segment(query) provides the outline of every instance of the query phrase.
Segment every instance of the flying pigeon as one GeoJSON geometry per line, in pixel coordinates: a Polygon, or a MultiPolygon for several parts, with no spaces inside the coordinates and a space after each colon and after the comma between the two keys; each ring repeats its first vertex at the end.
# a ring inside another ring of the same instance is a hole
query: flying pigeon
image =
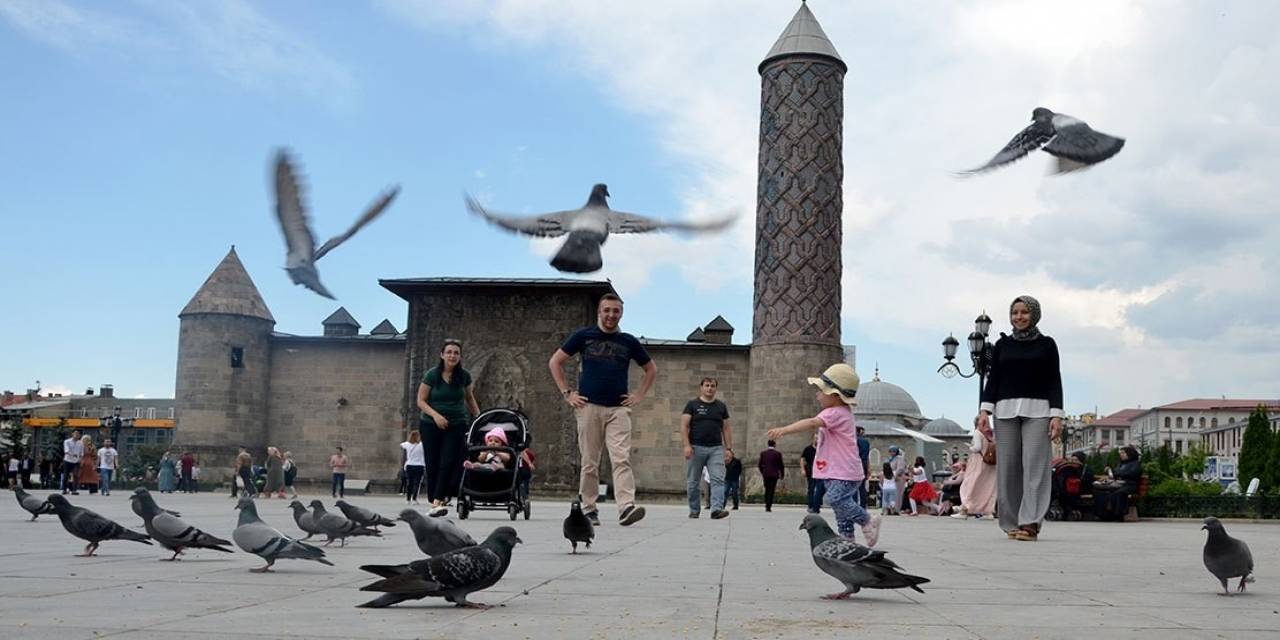
{"type": "Polygon", "coordinates": [[[297,174],[286,150],[278,150],[274,166],[274,187],[276,202],[275,211],[285,239],[287,252],[285,268],[294,284],[300,284],[325,297],[334,299],[333,295],[321,283],[314,263],[376,218],[390,205],[399,192],[399,185],[394,186],[383,193],[367,208],[350,228],[343,233],[331,238],[317,249],[312,233],[297,174]]]}
{"type": "Polygon", "coordinates": [[[174,561],[187,548],[205,548],[233,554],[233,549],[225,548],[232,543],[208,534],[188,524],[177,517],[169,514],[160,509],[147,489],[140,487],[135,489],[130,500],[139,506],[142,512],[147,533],[164,547],[174,553],[167,561],[174,561]]]}
{"type": "Polygon", "coordinates": [[[325,533],[315,524],[313,516],[301,502],[297,500],[293,500],[289,506],[291,508],[295,522],[298,528],[307,534],[303,540],[309,540],[313,535],[325,533]]]}
{"type": "Polygon", "coordinates": [[[341,546],[345,546],[345,538],[356,536],[381,536],[381,532],[360,525],[336,513],[327,512],[321,500],[313,500],[310,504],[312,508],[312,516],[316,527],[328,538],[324,546],[328,546],[334,539],[340,540],[341,546]]]}
{"type": "Polygon", "coordinates": [[[581,542],[589,549],[594,535],[594,528],[591,522],[582,511],[580,500],[574,500],[571,505],[570,513],[563,522],[563,535],[572,544],[572,553],[576,554],[577,545],[581,542]]]}
{"type": "Polygon", "coordinates": [[[680,222],[664,221],[609,209],[607,199],[610,195],[606,184],[595,184],[583,208],[528,216],[516,216],[488,211],[468,195],[465,200],[470,211],[503,228],[526,235],[541,237],[557,237],[568,233],[568,237],[549,264],[561,272],[587,273],[602,269],[601,247],[611,233],[642,233],[663,230],[675,230],[697,232],[718,231],[728,226],[736,216],[732,215],[706,222],[680,222]]]}
{"type": "Polygon", "coordinates": [[[824,572],[842,582],[846,588],[843,592],[823,596],[824,599],[844,599],[864,588],[883,589],[910,588],[918,592],[924,593],[917,585],[927,583],[928,579],[900,572],[900,567],[885,557],[886,552],[869,548],[837,535],[820,515],[810,514],[805,516],[799,529],[808,531],[812,556],[817,566],[824,572]]]}
{"type": "Polygon", "coordinates": [[[385,526],[394,527],[396,522],[368,509],[350,504],[343,500],[337,500],[334,505],[350,520],[360,525],[376,529],[380,526],[385,526]]]}
{"type": "Polygon", "coordinates": [[[14,490],[15,495],[19,504],[23,509],[32,514],[31,521],[35,521],[39,515],[46,514],[50,514],[55,512],[53,506],[47,502],[47,500],[36,497],[28,493],[20,487],[16,487],[14,490]]]}
{"type": "Polygon", "coordinates": [[[1217,518],[1210,516],[1203,519],[1202,530],[1209,530],[1203,552],[1203,561],[1206,567],[1220,582],[1224,590],[1223,595],[1231,595],[1228,585],[1228,579],[1237,577],[1241,578],[1238,588],[1238,592],[1246,592],[1246,583],[1255,582],[1252,575],[1254,566],[1251,553],[1246,543],[1227,534],[1222,524],[1217,518]]]}
{"type": "Polygon", "coordinates": [[[467,601],[467,595],[491,587],[502,577],[509,566],[514,546],[522,542],[514,528],[505,526],[496,529],[480,544],[452,551],[426,559],[400,565],[363,565],[361,569],[384,578],[362,587],[361,591],[386,592],[381,596],[357,606],[365,608],[381,608],[407,600],[431,597],[441,597],[461,607],[488,609],[489,605],[467,601]]]}
{"type": "Polygon", "coordinates": [[[424,517],[421,513],[412,509],[403,509],[397,519],[408,523],[419,549],[427,556],[437,556],[457,549],[477,545],[475,539],[450,520],[424,517]]]}
{"type": "Polygon", "coordinates": [[[83,554],[77,554],[77,557],[89,557],[94,555],[100,543],[106,540],[125,540],[141,542],[150,545],[150,537],[133,531],[88,509],[71,505],[65,497],[58,494],[51,494],[47,499],[67,531],[73,535],[89,542],[83,554]]]}
{"type": "Polygon", "coordinates": [[[233,539],[238,547],[267,561],[265,566],[249,570],[256,573],[269,572],[277,559],[297,559],[312,560],[330,566],[334,565],[325,558],[325,552],[319,548],[289,537],[275,529],[260,519],[252,496],[243,496],[238,502],[235,508],[240,510],[237,527],[233,532],[233,539]]]}
{"type": "Polygon", "coordinates": [[[1068,115],[1057,113],[1039,106],[1033,112],[1032,123],[1015,136],[1008,144],[985,165],[962,173],[961,175],[971,175],[995,169],[1021,159],[1033,151],[1041,149],[1057,158],[1056,173],[1060,174],[1082,169],[1109,159],[1118,153],[1125,144],[1126,140],[1096,131],[1083,121],[1068,115]]]}

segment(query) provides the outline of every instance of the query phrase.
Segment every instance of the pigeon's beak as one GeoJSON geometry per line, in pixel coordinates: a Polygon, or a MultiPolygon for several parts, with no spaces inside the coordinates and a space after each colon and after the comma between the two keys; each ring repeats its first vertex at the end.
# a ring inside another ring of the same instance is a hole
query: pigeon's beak
{"type": "Polygon", "coordinates": [[[807,527],[805,527],[805,523],[802,522],[798,528],[798,530],[803,530],[807,527]]]}
{"type": "Polygon", "coordinates": [[[518,536],[515,538],[515,542],[519,544],[523,543],[522,538],[521,540],[518,536]]]}
{"type": "Polygon", "coordinates": [[[1207,525],[1203,525],[1201,528],[1201,530],[1207,530],[1208,526],[1207,525]]]}

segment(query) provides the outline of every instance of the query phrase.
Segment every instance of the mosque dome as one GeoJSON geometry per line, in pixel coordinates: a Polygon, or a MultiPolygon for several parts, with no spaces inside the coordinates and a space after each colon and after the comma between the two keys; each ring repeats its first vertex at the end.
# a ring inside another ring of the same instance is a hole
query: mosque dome
{"type": "Polygon", "coordinates": [[[936,436],[965,436],[970,435],[956,422],[944,417],[940,417],[929,422],[922,428],[925,434],[936,436]]]}
{"type": "Polygon", "coordinates": [[[874,379],[861,384],[858,389],[856,398],[858,403],[855,411],[860,414],[892,416],[901,416],[918,420],[923,419],[918,403],[906,390],[896,385],[880,380],[877,369],[874,379]]]}

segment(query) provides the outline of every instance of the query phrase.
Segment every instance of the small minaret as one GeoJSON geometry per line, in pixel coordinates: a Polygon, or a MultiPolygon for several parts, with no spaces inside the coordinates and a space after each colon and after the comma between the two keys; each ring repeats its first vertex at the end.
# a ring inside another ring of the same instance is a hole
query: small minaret
{"type": "MultiPolygon", "coordinates": [[[[806,4],[802,5],[757,69],[762,79],[757,198],[754,307],[750,376],[750,411],[746,441],[762,446],[767,428],[784,425],[817,412],[813,391],[805,379],[820,373],[829,365],[843,361],[841,342],[842,152],[843,80],[847,68],[806,4]]],[[[809,443],[797,436],[778,443],[783,452],[799,451],[809,443]]]]}

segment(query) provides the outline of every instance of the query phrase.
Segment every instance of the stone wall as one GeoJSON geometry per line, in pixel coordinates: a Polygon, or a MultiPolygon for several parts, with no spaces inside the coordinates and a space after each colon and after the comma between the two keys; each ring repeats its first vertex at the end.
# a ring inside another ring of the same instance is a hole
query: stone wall
{"type": "MultiPolygon", "coordinates": [[[[772,344],[753,346],[751,353],[750,378],[751,416],[748,440],[763,449],[767,439],[766,430],[783,426],[800,419],[814,416],[821,410],[815,397],[816,387],[807,383],[807,377],[816,377],[830,365],[843,361],[841,347],[815,344],[772,344]]],[[[787,465],[787,474],[781,486],[789,491],[803,490],[805,483],[799,468],[799,454],[809,444],[810,438],[799,434],[792,434],[777,441],[777,448],[782,452],[787,465]]],[[[743,474],[747,481],[743,492],[762,492],[762,483],[758,474],[743,474]]]]}

